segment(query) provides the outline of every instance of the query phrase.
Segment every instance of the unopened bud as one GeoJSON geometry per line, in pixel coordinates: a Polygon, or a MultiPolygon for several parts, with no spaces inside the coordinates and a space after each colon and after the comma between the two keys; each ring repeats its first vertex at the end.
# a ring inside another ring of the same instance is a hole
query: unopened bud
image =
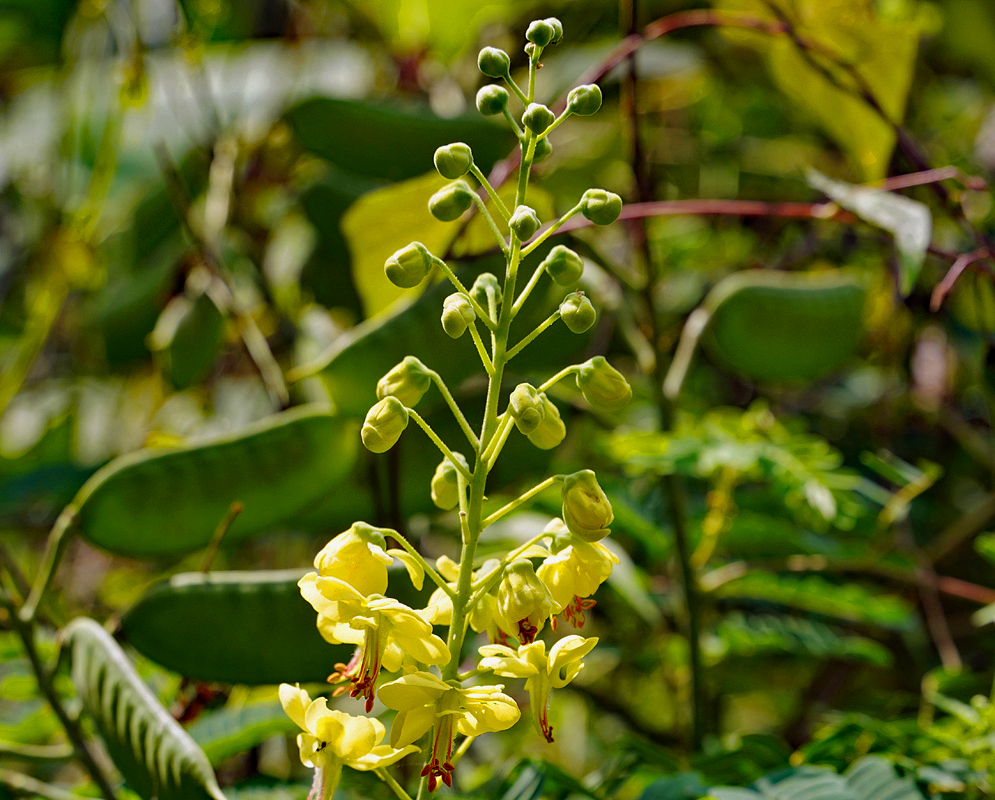
{"type": "Polygon", "coordinates": [[[373,453],[383,453],[390,449],[398,440],[401,434],[407,426],[409,419],[408,411],[398,399],[392,396],[388,396],[373,406],[367,414],[362,428],[361,435],[364,446],[373,453]]]}
{"type": "Polygon", "coordinates": [[[632,396],[631,388],[621,373],[611,366],[603,356],[595,356],[581,366],[577,374],[577,384],[586,400],[595,408],[607,411],[618,411],[628,404],[632,396]]]}
{"type": "Polygon", "coordinates": [[[475,194],[465,181],[460,180],[452,183],[433,194],[429,201],[428,206],[432,215],[443,222],[450,222],[457,219],[472,206],[475,194]]]}
{"type": "Polygon", "coordinates": [[[551,154],[553,149],[548,137],[544,137],[536,142],[533,159],[533,163],[539,163],[546,159],[551,154]]]}
{"type": "Polygon", "coordinates": [[[387,568],[394,559],[385,553],[387,545],[382,531],[363,522],[355,522],[348,530],[333,537],[315,557],[314,565],[321,577],[334,577],[343,580],[362,594],[383,594],[386,590],[388,582],[387,568]]]}
{"type": "Polygon", "coordinates": [[[494,84],[483,86],[476,95],[476,106],[479,112],[485,116],[491,116],[503,113],[507,107],[509,100],[509,93],[505,88],[494,84]]]}
{"type": "Polygon", "coordinates": [[[522,119],[523,124],[530,130],[537,134],[544,132],[555,120],[555,116],[551,110],[544,105],[537,103],[530,103],[524,113],[522,119]]]}
{"type": "Polygon", "coordinates": [[[497,597],[497,615],[502,631],[517,637],[524,643],[531,642],[542,628],[552,609],[552,600],[547,589],[537,576],[532,562],[526,559],[517,559],[507,566],[498,588],[497,597]]]}
{"type": "Polygon", "coordinates": [[[575,88],[569,92],[567,100],[567,111],[579,116],[587,116],[592,115],[598,111],[602,104],[602,92],[599,86],[595,84],[587,84],[575,88]]]}
{"type": "Polygon", "coordinates": [[[495,275],[488,272],[483,272],[476,279],[470,290],[470,296],[484,308],[489,308],[490,297],[493,297],[495,308],[501,304],[503,297],[503,291],[500,283],[495,275]]]}
{"type": "Polygon", "coordinates": [[[584,216],[592,222],[598,225],[609,225],[619,218],[622,208],[622,200],[617,194],[601,189],[589,189],[583,195],[581,201],[581,210],[584,216]]]}
{"type": "Polygon", "coordinates": [[[452,339],[458,339],[464,334],[468,326],[473,323],[476,315],[472,306],[466,297],[459,293],[453,293],[444,299],[441,319],[444,330],[452,339]]]}
{"type": "Polygon", "coordinates": [[[509,226],[521,242],[529,241],[540,227],[541,223],[534,209],[527,206],[521,205],[516,208],[509,221],[509,226]]]}
{"type": "Polygon", "coordinates": [[[529,26],[526,32],[526,39],[531,42],[540,47],[544,47],[558,40],[562,35],[562,27],[555,18],[548,18],[546,19],[533,21],[529,26]],[[555,21],[559,27],[559,31],[554,24],[555,21]]]}
{"type": "Polygon", "coordinates": [[[427,275],[433,265],[433,258],[425,246],[419,242],[412,242],[389,257],[385,263],[384,269],[387,277],[395,285],[402,288],[411,288],[419,284],[427,275]]]}
{"type": "Polygon", "coordinates": [[[419,402],[430,387],[431,381],[430,373],[422,362],[414,356],[407,356],[379,380],[376,388],[378,399],[382,400],[390,396],[396,397],[406,408],[412,408],[419,402]]]}
{"type": "Polygon", "coordinates": [[[461,142],[456,142],[437,149],[434,156],[434,161],[437,171],[444,177],[448,179],[456,179],[461,177],[469,171],[473,163],[472,149],[466,144],[461,142]]]}
{"type": "Polygon", "coordinates": [[[503,77],[509,74],[510,68],[510,56],[504,51],[498,48],[492,47],[485,47],[480,52],[478,56],[478,68],[485,76],[496,78],[503,77]]]}
{"type": "MultiPolygon", "coordinates": [[[[431,499],[436,506],[443,510],[451,510],[459,504],[459,494],[458,487],[459,473],[449,458],[445,457],[437,467],[430,484],[431,499]]],[[[463,455],[455,451],[453,454],[464,468],[469,469],[468,461],[463,455]]]]}
{"type": "Polygon", "coordinates": [[[593,325],[596,319],[596,312],[590,300],[581,292],[575,292],[568,295],[561,303],[559,307],[561,318],[572,333],[579,334],[589,330],[593,325]]]}
{"type": "Polygon", "coordinates": [[[541,393],[540,397],[543,409],[543,419],[537,428],[527,435],[530,442],[539,449],[548,450],[556,447],[564,440],[566,433],[566,429],[556,405],[546,397],[546,393],[541,393]]]}
{"type": "Polygon", "coordinates": [[[544,407],[539,394],[534,387],[526,383],[521,383],[510,394],[508,410],[520,432],[527,435],[536,430],[544,419],[544,407]]]}
{"type": "Polygon", "coordinates": [[[601,540],[611,532],[607,527],[613,520],[613,512],[609,501],[598,483],[594,472],[590,470],[584,470],[565,477],[562,487],[562,518],[568,529],[577,537],[587,542],[595,542],[601,540]]]}
{"type": "Polygon", "coordinates": [[[554,282],[563,286],[568,286],[577,282],[582,277],[584,266],[583,261],[577,253],[564,245],[555,245],[538,268],[546,270],[554,282]]]}

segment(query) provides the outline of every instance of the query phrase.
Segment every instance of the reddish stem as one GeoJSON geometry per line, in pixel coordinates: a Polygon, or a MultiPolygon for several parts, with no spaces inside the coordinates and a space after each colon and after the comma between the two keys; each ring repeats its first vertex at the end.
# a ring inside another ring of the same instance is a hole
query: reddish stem
{"type": "Polygon", "coordinates": [[[931,311],[936,312],[940,307],[949,293],[953,288],[956,282],[966,269],[977,261],[990,257],[989,251],[984,247],[977,250],[959,255],[941,281],[935,286],[931,296],[930,307],[931,311]]]}

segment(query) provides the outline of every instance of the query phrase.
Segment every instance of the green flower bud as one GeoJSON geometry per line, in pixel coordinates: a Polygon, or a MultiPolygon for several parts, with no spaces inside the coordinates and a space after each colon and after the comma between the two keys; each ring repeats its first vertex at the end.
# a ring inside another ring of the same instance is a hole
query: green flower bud
{"type": "Polygon", "coordinates": [[[608,411],[618,411],[628,404],[632,396],[631,388],[621,373],[612,367],[603,356],[597,356],[582,364],[577,375],[577,384],[586,400],[595,408],[608,411]]]}
{"type": "Polygon", "coordinates": [[[397,251],[386,260],[384,268],[386,275],[391,282],[400,288],[411,288],[419,284],[427,275],[433,265],[433,258],[425,246],[419,242],[414,242],[397,251]]]}
{"type": "Polygon", "coordinates": [[[509,102],[509,92],[504,88],[494,84],[483,86],[476,95],[476,106],[479,112],[485,116],[491,116],[503,113],[509,102]]]}
{"type": "Polygon", "coordinates": [[[466,144],[461,142],[456,142],[437,149],[434,156],[434,161],[437,171],[444,177],[448,179],[458,179],[467,173],[473,163],[472,149],[466,144]]]}
{"type": "MultiPolygon", "coordinates": [[[[448,458],[444,458],[437,467],[433,476],[430,487],[432,501],[439,508],[443,510],[450,510],[456,507],[459,502],[458,480],[459,474],[456,468],[448,458]]],[[[462,466],[469,470],[468,462],[462,454],[455,451],[452,455],[456,456],[462,466]]]]}
{"type": "Polygon", "coordinates": [[[504,51],[498,48],[490,47],[485,47],[480,52],[478,56],[478,69],[485,75],[489,77],[498,78],[509,75],[510,69],[510,56],[504,51]]]}
{"type": "Polygon", "coordinates": [[[420,401],[431,385],[431,380],[428,370],[420,360],[412,356],[407,356],[379,380],[377,387],[377,393],[378,399],[382,400],[390,396],[396,397],[405,407],[412,408],[420,401]]]}
{"type": "Polygon", "coordinates": [[[596,312],[590,300],[581,292],[574,292],[567,296],[561,303],[559,307],[561,318],[571,332],[579,334],[589,330],[593,325],[596,319],[596,312]]]}
{"type": "Polygon", "coordinates": [[[409,417],[407,409],[396,397],[388,396],[380,401],[372,407],[366,416],[361,432],[362,441],[365,447],[373,453],[383,453],[390,449],[398,440],[408,423],[409,417]]]}
{"type": "Polygon", "coordinates": [[[569,92],[567,100],[567,111],[580,116],[587,116],[592,115],[598,111],[602,104],[602,92],[599,86],[595,84],[589,84],[576,87],[569,92]]]}
{"type": "Polygon", "coordinates": [[[622,199],[617,195],[602,189],[588,189],[581,198],[581,211],[586,218],[598,225],[608,225],[618,219],[622,208],[622,199]]]}
{"type": "Polygon", "coordinates": [[[497,618],[503,632],[516,636],[524,643],[532,642],[549,617],[552,609],[552,600],[547,589],[537,576],[532,562],[526,559],[517,559],[507,566],[498,588],[497,597],[497,618]]]}
{"type": "Polygon", "coordinates": [[[534,431],[527,435],[530,442],[539,449],[548,450],[556,447],[564,440],[566,433],[566,429],[556,405],[546,397],[546,393],[541,393],[540,397],[543,409],[543,420],[534,431]]]}
{"type": "MultiPolygon", "coordinates": [[[[529,26],[526,32],[526,39],[539,47],[544,47],[557,40],[557,30],[552,23],[552,19],[534,20],[529,26]]],[[[560,28],[560,34],[562,37],[562,25],[560,28]]]]}
{"type": "Polygon", "coordinates": [[[551,154],[553,149],[548,137],[544,137],[541,139],[537,140],[533,158],[533,163],[539,163],[543,161],[551,154]]]}
{"type": "Polygon", "coordinates": [[[470,294],[473,299],[479,303],[482,308],[489,309],[489,301],[488,294],[494,297],[495,308],[501,304],[503,297],[503,291],[500,283],[495,275],[488,272],[483,272],[476,279],[470,290],[470,294]]]}
{"type": "Polygon", "coordinates": [[[534,209],[527,206],[521,205],[516,208],[509,221],[509,226],[513,232],[517,235],[518,239],[523,242],[528,241],[536,232],[540,228],[541,223],[534,209]]]}
{"type": "Polygon", "coordinates": [[[555,120],[555,116],[551,110],[544,105],[537,103],[531,103],[524,112],[522,119],[523,124],[530,130],[537,134],[544,132],[555,120]]]}
{"type": "Polygon", "coordinates": [[[464,334],[468,326],[473,323],[476,316],[474,309],[466,297],[459,293],[454,293],[444,299],[441,319],[444,330],[452,339],[458,339],[464,334]]]}
{"type": "Polygon", "coordinates": [[[530,434],[538,428],[544,417],[544,407],[539,393],[530,384],[522,383],[513,390],[510,396],[508,410],[520,432],[525,435],[530,434]]]}
{"type": "Polygon", "coordinates": [[[554,36],[551,42],[554,44],[559,42],[563,36],[563,27],[561,21],[555,17],[547,17],[544,21],[552,27],[554,32],[554,36]]]}
{"type": "Polygon", "coordinates": [[[584,265],[580,256],[574,251],[563,245],[556,245],[549,253],[540,265],[539,269],[545,269],[555,283],[564,286],[568,286],[577,282],[582,276],[584,265]]]}
{"type": "Polygon", "coordinates": [[[613,522],[613,512],[609,501],[597,481],[595,473],[590,470],[583,470],[565,477],[561,491],[563,504],[562,509],[563,520],[569,530],[580,539],[591,543],[599,541],[611,532],[606,528],[613,522]]]}
{"type": "Polygon", "coordinates": [[[433,216],[441,221],[450,222],[459,218],[473,204],[474,194],[469,185],[464,181],[460,180],[448,185],[434,194],[429,200],[428,207],[433,216]]]}

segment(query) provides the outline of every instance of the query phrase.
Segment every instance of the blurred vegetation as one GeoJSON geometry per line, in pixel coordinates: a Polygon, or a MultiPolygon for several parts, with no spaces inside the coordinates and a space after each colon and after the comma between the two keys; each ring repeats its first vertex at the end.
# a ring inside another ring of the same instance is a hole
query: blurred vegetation
{"type": "MultiPolygon", "coordinates": [[[[520,381],[566,359],[609,353],[636,389],[635,402],[613,418],[591,410],[575,391],[556,390],[569,438],[554,457],[513,436],[491,500],[548,474],[595,464],[617,515],[610,543],[622,560],[586,623],[602,644],[549,711],[559,739],[548,745],[525,725],[480,742],[466,755],[453,795],[470,797],[690,799],[991,797],[995,789],[993,686],[995,601],[995,289],[995,215],[987,179],[995,168],[995,7],[987,0],[621,0],[418,0],[5,0],[0,3],[0,766],[0,797],[105,793],[86,760],[66,760],[85,741],[103,772],[104,745],[127,782],[118,797],[152,796],[150,768],[130,732],[100,716],[110,683],[123,716],[163,730],[160,746],[177,770],[176,797],[305,798],[309,790],[274,683],[321,681],[329,657],[295,581],[325,540],[360,518],[408,532],[429,555],[455,554],[459,523],[430,505],[428,485],[437,457],[410,441],[379,457],[358,448],[358,429],[379,377],[409,352],[440,372],[466,409],[483,404],[471,343],[448,344],[436,320],[444,286],[399,290],[383,277],[384,257],[416,238],[472,277],[494,263],[482,220],[443,226],[424,207],[443,182],[431,169],[435,147],[465,140],[485,173],[503,178],[514,137],[475,112],[476,54],[484,44],[506,47],[520,68],[522,31],[534,17],[560,16],[567,34],[537,75],[540,96],[558,98],[584,75],[602,84],[604,112],[564,122],[528,197],[537,210],[563,213],[590,184],[622,194],[630,217],[606,229],[575,228],[561,238],[585,256],[584,286],[599,308],[598,326],[584,339],[554,332],[515,366],[520,381]],[[47,565],[46,536],[63,563],[29,623],[15,612],[47,565]],[[80,521],[59,515],[83,487],[80,521]],[[170,728],[142,684],[180,721],[170,728]],[[225,534],[223,519],[237,501],[246,506],[225,534]],[[60,720],[49,701],[61,698],[73,717],[60,720]],[[204,750],[184,749],[181,725],[204,750]],[[59,535],[79,522],[81,539],[59,535]]],[[[557,512],[556,498],[540,496],[529,510],[488,531],[494,540],[528,540],[557,512]]],[[[348,774],[343,797],[389,797],[374,775],[348,774]]],[[[440,434],[453,424],[439,406],[424,411],[440,434]]]]}

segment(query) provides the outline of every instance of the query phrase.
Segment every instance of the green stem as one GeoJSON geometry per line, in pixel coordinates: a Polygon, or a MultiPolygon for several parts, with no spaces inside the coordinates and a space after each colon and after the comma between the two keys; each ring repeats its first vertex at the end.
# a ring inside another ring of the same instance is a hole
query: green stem
{"type": "Polygon", "coordinates": [[[519,100],[526,106],[528,105],[530,101],[526,95],[522,91],[511,77],[509,72],[503,77],[509,87],[519,100]]]}
{"type": "Polygon", "coordinates": [[[517,315],[522,306],[538,283],[545,271],[540,265],[535,270],[519,296],[515,301],[512,310],[513,319],[517,315]]]}
{"type": "Polygon", "coordinates": [[[433,263],[440,268],[460,294],[467,298],[478,317],[492,330],[496,329],[496,324],[489,315],[471,295],[470,293],[443,259],[433,257],[433,263]]]}
{"type": "MultiPolygon", "coordinates": [[[[526,246],[522,251],[522,258],[526,257],[556,232],[564,224],[571,218],[581,211],[581,206],[578,204],[568,211],[559,219],[543,231],[526,246]]],[[[516,308],[524,301],[520,298],[516,303],[516,308]]]]}
{"type": "Polygon", "coordinates": [[[681,391],[694,355],[698,343],[710,320],[711,312],[704,308],[697,308],[689,316],[683,328],[675,354],[663,382],[663,393],[666,400],[672,403],[676,401],[681,391]]]}
{"type": "MultiPolygon", "coordinates": [[[[502,200],[487,178],[477,166],[477,165],[471,162],[470,172],[484,188],[493,201],[506,222],[510,219],[511,214],[502,200]]],[[[509,118],[514,125],[514,121],[509,112],[509,118]]]]}
{"type": "Polygon", "coordinates": [[[477,206],[489,227],[500,249],[503,253],[507,251],[508,246],[503,235],[502,235],[489,211],[488,211],[484,202],[477,194],[474,194],[474,200],[477,206]]]}
{"type": "Polygon", "coordinates": [[[488,375],[493,373],[494,367],[492,362],[486,351],[485,346],[475,325],[475,321],[468,324],[468,329],[480,357],[483,366],[488,375]]]}
{"type": "Polygon", "coordinates": [[[560,319],[561,313],[558,309],[552,314],[508,352],[507,359],[510,360],[520,353],[526,347],[530,344],[542,333],[560,319]]]}
{"type": "Polygon", "coordinates": [[[429,370],[428,373],[430,377],[436,385],[470,443],[475,450],[479,449],[479,441],[476,435],[471,428],[462,411],[459,407],[447,386],[439,374],[433,370],[429,370]]]}
{"type": "Polygon", "coordinates": [[[450,460],[454,467],[466,480],[471,481],[473,476],[462,465],[451,449],[442,441],[427,422],[414,409],[408,409],[409,417],[415,420],[446,458],[450,460]]]}
{"type": "Polygon", "coordinates": [[[565,110],[549,127],[540,134],[539,138],[545,138],[551,133],[566,119],[573,113],[569,110],[565,110]]]}
{"type": "Polygon", "coordinates": [[[488,593],[498,582],[505,566],[545,538],[549,538],[550,534],[544,531],[511,551],[504,557],[494,569],[474,582],[472,587],[474,592],[469,603],[469,609],[473,607],[483,595],[488,593]]]}
{"type": "Polygon", "coordinates": [[[390,774],[386,768],[379,768],[375,770],[375,774],[391,788],[400,800],[411,800],[410,796],[390,774]]]}
{"type": "Polygon", "coordinates": [[[565,476],[561,475],[556,475],[546,479],[525,493],[490,515],[482,521],[482,528],[488,527],[495,522],[512,511],[524,504],[547,488],[563,480],[565,476]]]}
{"type": "Polygon", "coordinates": [[[525,134],[514,118],[509,109],[505,106],[503,113],[520,142],[525,134]]]}
{"type": "Polygon", "coordinates": [[[488,469],[492,468],[514,424],[514,419],[509,415],[503,413],[499,419],[499,424],[496,434],[492,439],[487,450],[483,455],[485,461],[488,465],[488,469]]]}
{"type": "Polygon", "coordinates": [[[50,800],[80,800],[80,796],[69,792],[21,773],[7,769],[0,769],[0,785],[5,786],[18,796],[23,795],[50,800]]]}
{"type": "Polygon", "coordinates": [[[403,535],[394,529],[384,528],[385,531],[402,546],[402,548],[418,561],[429,578],[452,599],[455,599],[455,594],[446,582],[413,545],[411,545],[403,535]]]}
{"type": "Polygon", "coordinates": [[[33,621],[40,603],[54,576],[72,534],[73,523],[75,523],[77,508],[69,504],[59,515],[49,535],[41,566],[27,598],[18,615],[23,622],[28,623],[33,621]]]}
{"type": "Polygon", "coordinates": [[[575,373],[580,368],[576,365],[573,365],[562,370],[543,383],[538,389],[539,392],[545,392],[552,386],[559,381],[575,373]]]}
{"type": "Polygon", "coordinates": [[[0,741],[0,756],[9,756],[17,759],[37,761],[63,761],[73,758],[75,753],[72,747],[68,745],[34,745],[3,741],[0,741]]]}

